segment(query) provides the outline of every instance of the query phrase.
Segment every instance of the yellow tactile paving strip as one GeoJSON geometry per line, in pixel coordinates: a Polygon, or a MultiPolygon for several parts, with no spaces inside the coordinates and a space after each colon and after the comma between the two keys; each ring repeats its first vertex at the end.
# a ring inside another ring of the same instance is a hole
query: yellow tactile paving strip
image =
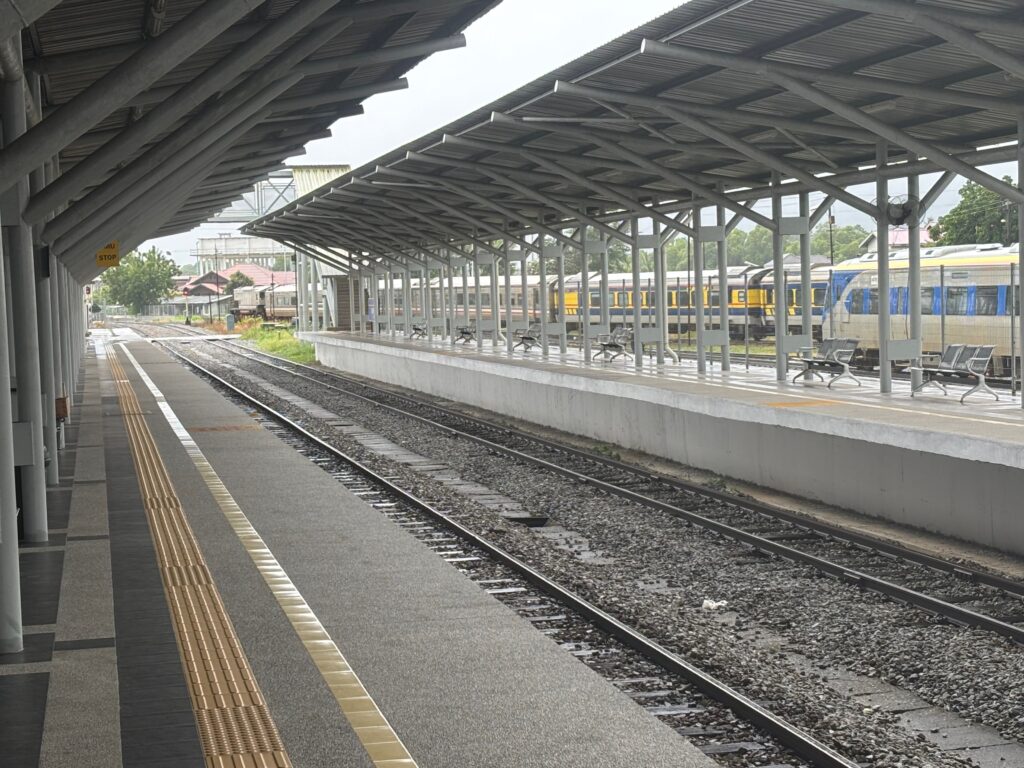
{"type": "MultiPolygon", "coordinates": [[[[161,393],[127,348],[121,343],[119,346],[155,399],[165,419],[195,465],[219,507],[248,553],[293,627],[374,765],[380,768],[416,768],[417,764],[324,627],[253,526],[161,393]]],[[[120,388],[124,379],[123,373],[115,374],[120,388]]],[[[124,380],[123,385],[131,392],[130,384],[124,380]]]]}
{"type": "Polygon", "coordinates": [[[168,602],[208,768],[290,768],[291,764],[230,620],[192,532],[140,408],[139,402],[115,354],[107,357],[116,384],[168,602]]]}

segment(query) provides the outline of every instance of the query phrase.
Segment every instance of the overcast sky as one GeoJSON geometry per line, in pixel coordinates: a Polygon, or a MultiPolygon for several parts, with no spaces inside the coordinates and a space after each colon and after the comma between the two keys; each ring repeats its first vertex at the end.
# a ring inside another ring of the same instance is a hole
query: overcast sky
{"type": "MultiPolygon", "coordinates": [[[[409,73],[409,89],[373,97],[364,102],[365,115],[339,121],[332,127],[333,137],[309,143],[306,154],[292,159],[293,164],[348,164],[355,168],[401,145],[437,129],[681,4],[679,0],[506,0],[468,29],[466,48],[435,54],[409,73]]],[[[204,226],[188,233],[149,241],[144,248],[154,245],[170,253],[181,264],[188,263],[197,238],[229,231],[234,227],[222,224],[204,226]]],[[[957,203],[956,185],[940,199],[931,214],[939,216],[957,203]]],[[[857,222],[869,226],[867,218],[837,205],[836,212],[838,223],[857,222]]],[[[871,190],[854,189],[855,193],[872,200],[871,190]]],[[[928,189],[929,179],[922,178],[922,193],[928,189]]],[[[999,168],[999,173],[1013,173],[1012,169],[999,168]]]]}

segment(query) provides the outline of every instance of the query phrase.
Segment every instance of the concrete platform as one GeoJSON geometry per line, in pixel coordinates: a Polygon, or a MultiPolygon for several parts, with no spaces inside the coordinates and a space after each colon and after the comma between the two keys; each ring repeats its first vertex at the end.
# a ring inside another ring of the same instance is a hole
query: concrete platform
{"type": "MultiPolygon", "coordinates": [[[[144,342],[99,334],[97,357],[90,357],[86,401],[92,459],[85,465],[80,452],[76,473],[91,473],[71,488],[69,530],[81,535],[81,559],[67,549],[60,600],[37,628],[67,639],[79,665],[60,676],[56,652],[17,688],[45,709],[45,721],[25,725],[21,741],[41,743],[41,765],[142,766],[202,764],[201,744],[154,559],[154,549],[140,491],[115,379],[123,376],[135,394],[143,417],[291,762],[296,766],[636,766],[711,766],[708,758],[381,515],[157,348],[144,342]],[[328,643],[340,651],[415,762],[375,754],[356,737],[357,715],[341,708],[336,679],[324,674],[323,649],[328,643]],[[275,586],[289,584],[288,606],[301,600],[330,639],[312,645],[282,608],[275,586]],[[227,497],[253,530],[247,536],[224,510],[227,497]],[[272,579],[257,565],[271,560],[277,565],[272,579]],[[107,356],[116,355],[120,373],[112,378],[107,356]],[[252,556],[254,536],[267,547],[258,558],[252,556]],[[80,699],[81,685],[88,685],[89,707],[80,699]]],[[[6,765],[36,765],[31,754],[6,765]]]]}
{"type": "Polygon", "coordinates": [[[1020,555],[1024,553],[1024,417],[1019,398],[1002,392],[1000,404],[979,398],[961,406],[956,386],[948,397],[929,393],[910,399],[909,384],[896,382],[893,395],[880,395],[877,380],[864,379],[862,388],[841,383],[831,391],[819,382],[778,384],[770,368],[744,370],[740,359],[729,373],[697,374],[695,362],[657,366],[647,361],[640,372],[628,361],[585,363],[577,350],[543,359],[539,350],[507,356],[504,346],[467,347],[439,341],[412,341],[344,333],[303,334],[316,345],[317,357],[325,365],[649,454],[791,494],[1020,555]]]}

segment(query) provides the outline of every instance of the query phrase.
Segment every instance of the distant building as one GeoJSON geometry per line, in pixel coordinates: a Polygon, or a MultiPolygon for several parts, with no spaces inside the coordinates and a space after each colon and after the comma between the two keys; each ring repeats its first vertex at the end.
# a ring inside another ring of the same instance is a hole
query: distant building
{"type": "Polygon", "coordinates": [[[235,235],[226,235],[218,237],[199,238],[192,254],[197,260],[199,274],[230,269],[239,265],[256,265],[270,270],[277,266],[290,265],[295,251],[269,239],[235,235]]]}
{"type": "Polygon", "coordinates": [[[179,291],[187,288],[189,297],[219,296],[224,293],[225,288],[233,275],[240,272],[252,280],[253,284],[259,286],[282,285],[293,285],[295,281],[295,275],[293,271],[275,271],[257,264],[233,264],[218,271],[207,271],[190,279],[179,291]]]}

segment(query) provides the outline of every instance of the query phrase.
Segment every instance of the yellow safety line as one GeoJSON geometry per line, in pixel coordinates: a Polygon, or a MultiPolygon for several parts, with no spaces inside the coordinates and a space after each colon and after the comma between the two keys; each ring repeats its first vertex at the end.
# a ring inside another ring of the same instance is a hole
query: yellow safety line
{"type": "Polygon", "coordinates": [[[193,462],[225,517],[248,553],[290,622],[373,763],[381,768],[416,768],[417,764],[324,627],[246,516],[155,384],[124,344],[118,344],[155,399],[165,419],[193,462]]]}
{"type": "Polygon", "coordinates": [[[291,764],[199,547],[145,420],[135,394],[116,355],[107,358],[117,388],[153,542],[197,724],[197,728],[208,768],[290,768],[291,764]]]}

